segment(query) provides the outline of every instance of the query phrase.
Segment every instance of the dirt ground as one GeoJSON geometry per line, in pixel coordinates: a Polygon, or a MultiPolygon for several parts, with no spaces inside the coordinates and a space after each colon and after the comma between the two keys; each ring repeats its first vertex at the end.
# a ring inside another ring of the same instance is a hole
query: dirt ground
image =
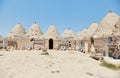
{"type": "Polygon", "coordinates": [[[48,51],[49,53],[49,55],[41,55],[41,51],[24,51],[20,50],[18,51],[0,51],[0,78],[120,78],[120,71],[117,71],[111,70],[107,68],[100,66],[100,62],[90,58],[88,54],[84,54],[80,52],[74,51],[48,51]]]}

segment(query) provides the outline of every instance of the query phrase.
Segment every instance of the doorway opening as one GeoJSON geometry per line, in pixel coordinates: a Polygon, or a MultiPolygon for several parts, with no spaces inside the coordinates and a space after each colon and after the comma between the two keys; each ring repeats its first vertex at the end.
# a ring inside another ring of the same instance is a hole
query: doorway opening
{"type": "Polygon", "coordinates": [[[53,39],[49,39],[49,49],[53,49],[53,39]]]}
{"type": "Polygon", "coordinates": [[[71,48],[71,42],[69,42],[69,48],[71,48]]]}

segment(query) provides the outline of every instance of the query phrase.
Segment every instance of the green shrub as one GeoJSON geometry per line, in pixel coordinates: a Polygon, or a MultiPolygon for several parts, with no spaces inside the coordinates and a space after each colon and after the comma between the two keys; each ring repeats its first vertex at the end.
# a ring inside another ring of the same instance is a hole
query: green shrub
{"type": "Polygon", "coordinates": [[[114,70],[120,70],[120,67],[115,66],[115,65],[104,62],[103,61],[100,65],[108,68],[114,70]]]}

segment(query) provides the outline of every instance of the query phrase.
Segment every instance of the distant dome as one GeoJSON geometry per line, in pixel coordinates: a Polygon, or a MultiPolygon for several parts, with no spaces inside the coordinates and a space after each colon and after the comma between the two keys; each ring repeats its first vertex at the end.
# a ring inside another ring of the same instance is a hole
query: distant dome
{"type": "Polygon", "coordinates": [[[97,32],[98,24],[94,22],[95,23],[93,23],[88,27],[87,31],[90,37],[91,37],[95,34],[96,30],[97,32]]]}
{"type": "Polygon", "coordinates": [[[93,23],[88,27],[89,28],[82,31],[78,32],[77,37],[80,39],[88,38],[92,37],[95,33],[98,27],[98,24],[94,22],[95,23],[93,23]]]}
{"type": "Polygon", "coordinates": [[[9,35],[9,37],[15,38],[16,37],[22,37],[26,34],[25,30],[21,24],[19,22],[12,30],[9,35]]]}
{"type": "Polygon", "coordinates": [[[23,27],[19,22],[12,30],[11,32],[14,33],[25,33],[25,29],[23,27]]]}
{"type": "Polygon", "coordinates": [[[68,29],[67,29],[63,32],[62,37],[75,37],[75,35],[72,30],[68,29]]]}
{"type": "Polygon", "coordinates": [[[32,25],[27,33],[27,35],[26,36],[30,38],[39,38],[42,34],[43,36],[42,30],[41,32],[40,26],[36,23],[32,24],[32,25]]]}
{"type": "Polygon", "coordinates": [[[59,37],[59,33],[57,29],[56,29],[54,25],[51,25],[45,35],[46,37],[51,38],[58,38],[59,37]]]}
{"type": "Polygon", "coordinates": [[[79,31],[77,35],[77,38],[82,39],[88,37],[89,37],[89,32],[88,34],[87,29],[82,30],[84,31],[79,31]]]}

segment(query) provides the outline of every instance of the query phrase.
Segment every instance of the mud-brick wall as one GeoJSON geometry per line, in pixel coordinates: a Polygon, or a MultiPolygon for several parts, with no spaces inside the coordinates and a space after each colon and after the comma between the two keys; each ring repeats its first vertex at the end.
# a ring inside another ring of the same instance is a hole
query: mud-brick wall
{"type": "Polygon", "coordinates": [[[96,51],[96,52],[100,52],[104,53],[106,50],[106,48],[107,38],[94,38],[94,44],[96,51]]]}
{"type": "Polygon", "coordinates": [[[88,52],[90,52],[91,44],[91,43],[90,39],[82,39],[84,40],[80,40],[80,45],[85,47],[85,43],[88,43],[88,52]]]}
{"type": "MultiPolygon", "coordinates": [[[[57,39],[53,39],[53,48],[54,50],[58,50],[59,46],[58,44],[58,40],[57,39]]],[[[49,49],[49,40],[53,38],[47,38],[49,39],[45,39],[45,48],[48,49],[49,49]]]]}
{"type": "Polygon", "coordinates": [[[58,40],[54,40],[54,44],[53,42],[54,46],[54,49],[57,50],[59,49],[58,40]]]}
{"type": "Polygon", "coordinates": [[[49,49],[49,39],[45,39],[44,45],[45,47],[43,48],[49,49]]]}
{"type": "Polygon", "coordinates": [[[17,49],[20,50],[18,49],[24,50],[26,46],[30,46],[33,47],[33,45],[31,41],[29,40],[31,39],[18,39],[17,42],[17,49]]]}
{"type": "Polygon", "coordinates": [[[71,44],[72,49],[75,49],[76,47],[76,42],[77,41],[73,40],[72,39],[71,44]]]}

